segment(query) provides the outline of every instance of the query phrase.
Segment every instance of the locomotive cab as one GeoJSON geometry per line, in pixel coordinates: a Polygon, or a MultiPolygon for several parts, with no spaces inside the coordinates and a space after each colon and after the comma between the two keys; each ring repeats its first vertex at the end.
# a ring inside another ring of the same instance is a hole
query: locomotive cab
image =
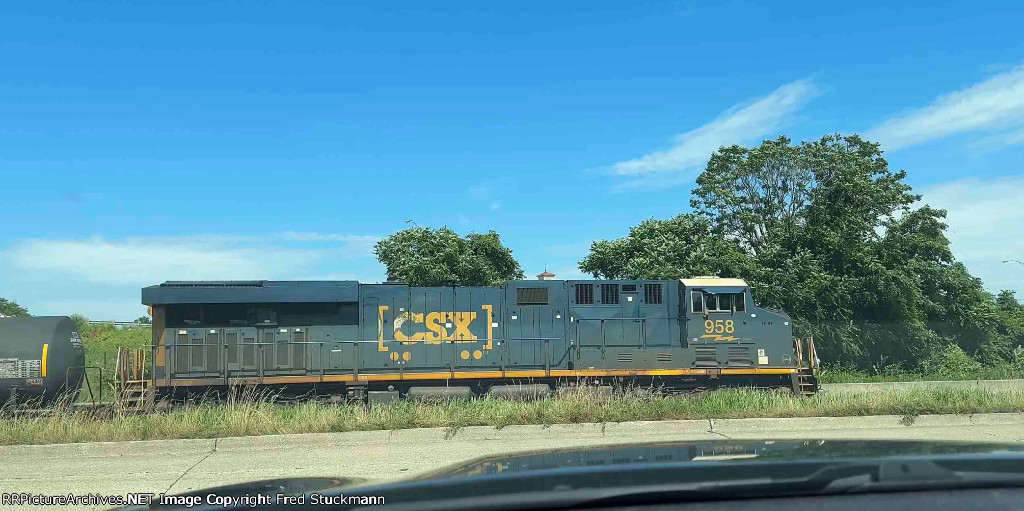
{"type": "Polygon", "coordinates": [[[682,280],[685,298],[680,302],[685,309],[685,333],[689,347],[693,349],[693,367],[715,368],[748,367],[766,368],[773,367],[794,367],[794,353],[792,339],[792,328],[789,316],[757,307],[746,281],[734,278],[698,277],[682,280]]]}

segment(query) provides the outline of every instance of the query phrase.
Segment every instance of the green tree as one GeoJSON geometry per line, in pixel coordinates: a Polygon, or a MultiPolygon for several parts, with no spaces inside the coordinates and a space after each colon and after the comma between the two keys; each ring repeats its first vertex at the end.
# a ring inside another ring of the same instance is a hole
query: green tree
{"type": "Polygon", "coordinates": [[[791,228],[810,199],[813,174],[804,164],[800,148],[790,145],[790,138],[780,137],[775,140],[766,140],[760,147],[749,149],[735,145],[721,148],[712,155],[705,170],[697,179],[697,188],[693,190],[691,205],[695,212],[712,220],[716,231],[738,241],[754,255],[759,254],[772,239],[779,229],[791,228]]]}
{"type": "Polygon", "coordinates": [[[0,315],[14,317],[23,317],[30,316],[27,309],[17,303],[17,302],[0,297],[0,315]]]}
{"type": "Polygon", "coordinates": [[[1010,290],[1002,290],[995,299],[999,317],[999,333],[1005,337],[1010,345],[1015,349],[1024,349],[1024,305],[1020,304],[1015,296],[1015,292],[1010,290]]]}
{"type": "Polygon", "coordinates": [[[448,285],[491,286],[501,285],[507,281],[524,278],[524,273],[509,248],[503,246],[498,233],[491,231],[485,234],[472,233],[464,237],[445,227],[434,229],[422,227],[414,227],[399,231],[380,241],[374,246],[374,252],[380,262],[385,265],[388,278],[418,286],[444,286],[448,285]]]}
{"type": "Polygon", "coordinates": [[[649,219],[632,228],[626,237],[612,240],[601,240],[592,243],[590,254],[578,263],[580,270],[599,278],[616,279],[674,279],[699,275],[735,276],[741,274],[747,258],[737,242],[728,240],[712,231],[710,222],[702,217],[686,214],[681,214],[668,220],[649,219]]]}
{"type": "Polygon", "coordinates": [[[91,325],[88,318],[81,314],[71,314],[70,318],[74,323],[76,327],[80,334],[85,335],[85,332],[89,329],[91,325]]]}
{"type": "Polygon", "coordinates": [[[920,199],[905,182],[906,172],[890,170],[878,144],[854,136],[829,135],[817,140],[796,145],[784,136],[752,148],[733,146],[720,148],[711,157],[692,194],[693,213],[670,220],[648,220],[635,227],[626,238],[595,242],[580,268],[599,277],[672,278],[702,274],[745,277],[761,305],[787,311],[793,318],[796,336],[814,336],[823,359],[866,367],[900,363],[914,368],[938,354],[959,351],[984,362],[997,363],[1013,358],[1015,333],[1011,301],[1004,295],[998,304],[954,257],[945,234],[945,212],[928,206],[911,208],[920,199]]]}
{"type": "Polygon", "coordinates": [[[142,325],[147,325],[151,324],[151,318],[148,316],[141,316],[135,320],[135,323],[142,325]]]}

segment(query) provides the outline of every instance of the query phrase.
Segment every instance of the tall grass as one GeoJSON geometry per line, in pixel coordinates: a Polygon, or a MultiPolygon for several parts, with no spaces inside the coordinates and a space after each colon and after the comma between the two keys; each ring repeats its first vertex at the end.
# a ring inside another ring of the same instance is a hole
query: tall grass
{"type": "Polygon", "coordinates": [[[46,417],[0,419],[0,444],[37,444],[185,438],[205,438],[277,434],[385,430],[426,427],[459,428],[469,426],[503,427],[512,425],[541,424],[602,423],[647,420],[733,418],[889,415],[915,416],[923,414],[959,414],[1024,411],[1024,391],[997,391],[977,388],[902,389],[885,393],[820,395],[807,398],[794,397],[786,393],[738,389],[730,389],[685,396],[665,396],[649,392],[637,391],[619,396],[607,397],[585,389],[572,391],[535,401],[512,401],[490,398],[432,403],[399,402],[378,406],[344,405],[335,406],[312,402],[285,405],[268,402],[249,395],[223,403],[200,402],[166,413],[146,415],[117,414],[106,418],[66,408],[46,417]]]}

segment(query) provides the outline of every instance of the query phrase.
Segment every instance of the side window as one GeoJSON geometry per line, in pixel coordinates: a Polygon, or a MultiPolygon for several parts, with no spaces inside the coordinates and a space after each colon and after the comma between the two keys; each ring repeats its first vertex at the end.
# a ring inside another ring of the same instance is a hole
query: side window
{"type": "Polygon", "coordinates": [[[740,312],[745,312],[745,297],[743,291],[734,295],[734,299],[735,311],[740,312]]]}
{"type": "Polygon", "coordinates": [[[691,291],[691,308],[692,312],[696,313],[700,313],[704,311],[703,302],[703,294],[699,291],[691,291]]]}

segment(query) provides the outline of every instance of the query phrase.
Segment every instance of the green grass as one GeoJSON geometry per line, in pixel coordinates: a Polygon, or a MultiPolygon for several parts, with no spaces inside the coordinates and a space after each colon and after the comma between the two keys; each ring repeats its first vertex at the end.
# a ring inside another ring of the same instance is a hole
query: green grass
{"type": "Polygon", "coordinates": [[[979,369],[964,373],[923,373],[898,370],[884,370],[877,372],[862,371],[846,368],[835,368],[825,367],[819,374],[820,383],[868,383],[914,381],[978,380],[1015,379],[1024,378],[1024,373],[1009,365],[1002,366],[984,366],[979,369]]]}
{"type": "Polygon", "coordinates": [[[614,397],[603,397],[583,389],[536,401],[511,401],[492,399],[427,404],[404,401],[387,405],[368,407],[353,405],[332,406],[313,402],[291,405],[281,405],[249,399],[227,404],[198,404],[163,414],[125,415],[103,418],[66,410],[48,417],[32,418],[11,418],[0,420],[0,444],[38,444],[185,438],[204,438],[280,434],[403,429],[425,427],[444,427],[453,432],[468,426],[490,426],[499,428],[512,425],[537,424],[607,423],[646,420],[888,415],[915,417],[925,414],[962,414],[1024,411],[1024,391],[997,391],[974,388],[899,390],[885,393],[820,395],[808,398],[794,397],[786,393],[736,389],[722,390],[694,395],[668,397],[640,391],[614,397]]]}

